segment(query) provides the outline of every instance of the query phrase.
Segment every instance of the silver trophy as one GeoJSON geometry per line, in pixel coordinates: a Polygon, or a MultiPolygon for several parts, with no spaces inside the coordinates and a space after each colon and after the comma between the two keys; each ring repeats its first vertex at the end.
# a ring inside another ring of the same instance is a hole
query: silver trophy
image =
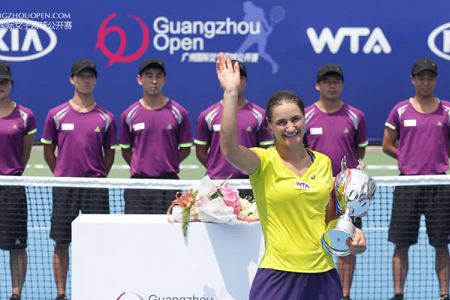
{"type": "Polygon", "coordinates": [[[361,159],[356,169],[351,169],[347,168],[344,156],[341,165],[342,171],[336,175],[333,186],[333,202],[336,209],[336,213],[340,216],[328,223],[327,228],[321,239],[323,247],[330,253],[339,256],[345,256],[350,254],[350,250],[346,243],[347,239],[354,236],[355,228],[350,217],[361,217],[367,214],[369,206],[373,198],[376,188],[375,181],[369,175],[362,171],[365,167],[361,159]]]}

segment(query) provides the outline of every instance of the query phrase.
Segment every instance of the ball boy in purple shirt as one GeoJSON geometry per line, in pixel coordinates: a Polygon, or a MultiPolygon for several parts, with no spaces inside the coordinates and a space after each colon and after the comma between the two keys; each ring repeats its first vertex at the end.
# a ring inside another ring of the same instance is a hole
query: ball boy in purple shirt
{"type": "MultiPolygon", "coordinates": [[[[332,164],[332,171],[334,176],[341,171],[341,160],[345,156],[348,167],[353,168],[357,167],[359,159],[364,157],[366,147],[368,144],[365,120],[365,116],[363,112],[343,102],[340,97],[343,89],[343,85],[344,77],[342,68],[338,65],[334,64],[328,64],[323,66],[318,70],[316,88],[320,95],[319,100],[305,109],[305,145],[309,148],[325,154],[330,157],[332,164]]],[[[338,258],[338,268],[343,290],[344,300],[350,299],[350,292],[356,260],[355,254],[338,258]]],[[[359,228],[361,228],[361,219],[357,218],[352,221],[359,228]]]]}
{"type": "MultiPolygon", "coordinates": [[[[51,109],[46,118],[43,135],[41,140],[44,145],[44,157],[54,176],[71,177],[106,177],[110,170],[114,160],[114,146],[116,142],[116,130],[114,116],[108,111],[96,104],[93,94],[97,79],[97,70],[95,64],[88,60],[79,60],[74,63],[71,70],[70,82],[74,87],[73,97],[68,101],[51,109]]],[[[109,198],[107,189],[96,189],[56,187],[53,190],[53,205],[50,237],[56,241],[53,261],[54,265],[55,278],[58,295],[56,299],[61,300],[66,299],[65,292],[69,260],[68,251],[71,240],[71,223],[78,215],[80,211],[84,213],[109,213],[109,198]]]]}
{"type": "MultiPolygon", "coordinates": [[[[434,96],[434,91],[437,78],[437,64],[431,59],[419,59],[413,64],[411,74],[411,81],[415,88],[415,96],[400,102],[393,107],[386,121],[383,143],[383,151],[390,156],[397,159],[400,172],[404,175],[430,175],[445,174],[448,169],[450,122],[450,103],[434,96]]],[[[450,187],[445,185],[435,186],[399,186],[395,188],[388,240],[396,244],[393,256],[394,300],[403,299],[404,286],[408,270],[408,253],[409,247],[417,242],[417,238],[421,215],[425,214],[427,231],[430,243],[435,249],[435,265],[441,293],[441,299],[448,299],[449,273],[449,256],[448,247],[450,236],[450,187]]]]}
{"type": "MultiPolygon", "coordinates": [[[[130,166],[131,178],[179,179],[180,163],[189,155],[192,144],[192,132],[188,112],[178,103],[163,95],[163,88],[166,82],[166,68],[161,60],[152,57],[142,62],[140,66],[137,81],[142,88],[143,94],[142,98],[134,103],[121,114],[120,127],[121,125],[120,142],[124,159],[130,166]]],[[[125,213],[164,213],[170,205],[171,201],[175,198],[176,191],[170,190],[126,189],[124,193],[125,203],[125,213]]]]}
{"type": "MultiPolygon", "coordinates": [[[[14,102],[10,97],[10,93],[13,87],[13,82],[12,73],[10,67],[7,63],[0,61],[0,147],[2,154],[0,157],[0,175],[16,175],[18,176],[22,174],[29,159],[34,135],[37,129],[33,113],[27,108],[14,102]]],[[[9,300],[20,300],[26,274],[27,264],[27,202],[26,198],[25,187],[21,186],[0,186],[0,249],[9,251],[10,257],[10,267],[12,287],[12,294],[9,300]]]]}
{"type": "MultiPolygon", "coordinates": [[[[248,178],[248,174],[244,173],[230,164],[222,155],[219,142],[221,121],[223,110],[223,103],[219,101],[201,112],[197,119],[196,135],[194,142],[196,145],[196,154],[198,159],[206,169],[206,174],[213,179],[224,179],[230,176],[235,179],[242,178],[248,178]]],[[[246,99],[243,93],[247,83],[247,71],[244,63],[238,62],[240,67],[241,83],[238,101],[237,123],[238,125],[238,142],[245,147],[266,146],[273,144],[273,140],[268,128],[267,122],[264,109],[246,99]]]]}

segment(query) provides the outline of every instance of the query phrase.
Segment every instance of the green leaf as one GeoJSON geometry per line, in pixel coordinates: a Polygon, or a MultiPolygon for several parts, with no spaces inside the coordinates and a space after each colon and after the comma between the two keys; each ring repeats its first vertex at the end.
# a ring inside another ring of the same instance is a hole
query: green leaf
{"type": "Polygon", "coordinates": [[[187,237],[187,232],[189,224],[190,219],[190,215],[191,209],[187,207],[185,208],[183,208],[182,217],[182,228],[183,236],[187,237]]]}
{"type": "Polygon", "coordinates": [[[217,189],[215,193],[212,194],[210,198],[211,200],[215,199],[219,197],[223,197],[222,192],[221,194],[220,189],[217,189]]]}

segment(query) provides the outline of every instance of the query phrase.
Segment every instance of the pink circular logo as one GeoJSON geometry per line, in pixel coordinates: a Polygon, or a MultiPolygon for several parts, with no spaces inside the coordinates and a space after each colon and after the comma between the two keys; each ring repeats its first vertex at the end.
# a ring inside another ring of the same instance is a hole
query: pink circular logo
{"type": "Polygon", "coordinates": [[[117,17],[117,13],[112,13],[102,22],[98,31],[97,38],[96,48],[100,50],[109,60],[107,67],[112,65],[117,62],[122,63],[129,63],[134,61],[140,58],[144,54],[148,47],[150,40],[150,33],[148,27],[140,17],[132,15],[128,15],[129,17],[134,19],[139,25],[141,29],[142,35],[142,40],[140,45],[138,49],[133,53],[128,55],[124,55],[125,51],[127,47],[127,37],[126,33],[123,28],[116,25],[110,25],[110,23],[113,19],[117,17]],[[114,52],[109,49],[105,43],[107,36],[114,33],[118,35],[119,39],[119,44],[118,48],[114,52]]]}

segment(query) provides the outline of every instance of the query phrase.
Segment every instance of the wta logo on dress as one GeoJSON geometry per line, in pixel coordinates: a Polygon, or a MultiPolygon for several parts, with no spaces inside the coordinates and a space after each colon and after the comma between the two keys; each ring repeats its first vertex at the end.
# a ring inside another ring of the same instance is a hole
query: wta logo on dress
{"type": "Polygon", "coordinates": [[[310,188],[311,188],[309,183],[297,180],[294,180],[294,187],[300,189],[306,190],[310,190],[310,188]]]}
{"type": "Polygon", "coordinates": [[[0,20],[0,60],[17,62],[22,61],[36,60],[37,59],[47,55],[54,50],[57,44],[57,36],[53,30],[44,23],[26,19],[12,18],[0,20]]]}

